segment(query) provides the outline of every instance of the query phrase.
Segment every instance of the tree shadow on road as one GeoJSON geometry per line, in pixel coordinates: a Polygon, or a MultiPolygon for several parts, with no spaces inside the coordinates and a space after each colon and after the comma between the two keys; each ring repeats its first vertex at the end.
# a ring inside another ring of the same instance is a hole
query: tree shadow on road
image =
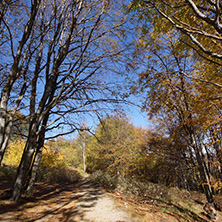
{"type": "MultiPolygon", "coordinates": [[[[34,188],[33,197],[24,196],[17,203],[7,200],[0,200],[0,221],[8,221],[10,220],[27,222],[30,221],[53,221],[57,220],[62,221],[84,221],[84,215],[86,211],[90,210],[96,203],[99,197],[103,195],[101,191],[92,186],[87,180],[81,180],[80,182],[74,183],[57,184],[47,183],[36,183],[34,188]]],[[[11,188],[7,187],[5,183],[0,183],[0,188],[1,192],[11,188]],[[4,185],[1,188],[1,184],[4,185]]]]}

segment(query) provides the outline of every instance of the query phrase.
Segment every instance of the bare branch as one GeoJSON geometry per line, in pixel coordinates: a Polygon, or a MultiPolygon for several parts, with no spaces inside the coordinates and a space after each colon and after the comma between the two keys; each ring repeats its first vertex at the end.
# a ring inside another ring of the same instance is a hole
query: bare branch
{"type": "Polygon", "coordinates": [[[181,73],[182,74],[188,78],[191,79],[196,80],[202,82],[208,83],[220,88],[222,88],[222,85],[211,81],[208,81],[208,80],[195,77],[193,77],[182,71],[180,71],[181,73]]]}

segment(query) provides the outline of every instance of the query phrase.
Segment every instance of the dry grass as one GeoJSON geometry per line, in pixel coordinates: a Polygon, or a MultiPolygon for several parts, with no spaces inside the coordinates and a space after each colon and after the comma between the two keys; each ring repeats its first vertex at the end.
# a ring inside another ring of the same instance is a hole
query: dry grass
{"type": "MultiPolygon", "coordinates": [[[[103,174],[104,173],[100,171],[94,173],[91,177],[93,183],[98,184],[105,189],[107,193],[115,199],[117,203],[128,208],[131,213],[136,215],[142,219],[140,220],[145,222],[152,221],[170,221],[172,222],[177,221],[204,222],[208,221],[206,215],[203,210],[203,206],[206,201],[204,194],[196,192],[190,192],[176,188],[170,188],[158,184],[154,184],[149,182],[141,182],[134,179],[119,177],[113,177],[107,173],[103,174]],[[109,187],[113,187],[110,191],[109,187]]],[[[216,201],[220,204],[221,203],[221,197],[216,197],[216,201]]],[[[218,212],[220,218],[222,218],[221,212],[218,212]]]]}
{"type": "MultiPolygon", "coordinates": [[[[66,167],[60,168],[52,168],[40,167],[37,174],[36,182],[51,182],[58,183],[75,182],[82,178],[81,172],[75,169],[70,168],[66,167]]],[[[0,167],[0,180],[2,180],[13,181],[16,175],[17,169],[17,167],[13,166],[2,166],[4,167],[0,167]]]]}
{"type": "MultiPolygon", "coordinates": [[[[189,192],[185,190],[181,190],[176,188],[170,188],[148,182],[144,183],[133,179],[113,176],[107,173],[100,171],[90,176],[91,181],[103,188],[109,196],[110,196],[115,200],[117,204],[127,209],[130,213],[138,218],[142,222],[158,221],[167,222],[182,221],[199,222],[207,222],[208,219],[203,211],[203,206],[206,201],[203,194],[196,192],[189,192]]],[[[57,195],[64,191],[69,191],[68,197],[76,189],[78,189],[77,181],[81,178],[80,172],[70,169],[52,169],[40,169],[38,177],[39,182],[35,185],[34,199],[31,199],[24,197],[16,208],[20,212],[26,212],[26,208],[33,208],[41,198],[47,203],[53,200],[50,198],[57,198],[57,195]]],[[[0,193],[10,188],[17,169],[10,167],[0,167],[0,193]]],[[[2,202],[1,200],[1,209],[11,207],[12,211],[16,206],[2,202]]],[[[220,196],[216,198],[218,205],[222,205],[222,199],[220,196]]],[[[218,212],[220,218],[222,218],[221,212],[218,212]]]]}

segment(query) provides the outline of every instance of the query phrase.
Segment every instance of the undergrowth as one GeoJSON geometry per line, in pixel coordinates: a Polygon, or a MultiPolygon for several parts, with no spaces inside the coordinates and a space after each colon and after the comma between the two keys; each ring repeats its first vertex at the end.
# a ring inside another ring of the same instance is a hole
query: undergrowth
{"type": "Polygon", "coordinates": [[[101,186],[108,189],[114,190],[132,198],[147,198],[145,199],[154,198],[158,198],[170,200],[171,197],[169,193],[169,189],[165,186],[157,184],[152,183],[147,181],[145,182],[139,181],[129,177],[118,176],[114,176],[107,172],[104,172],[99,170],[99,171],[94,172],[90,177],[90,178],[93,183],[101,186]]]}
{"type": "Polygon", "coordinates": [[[163,185],[157,184],[152,183],[148,181],[140,181],[135,178],[126,177],[120,176],[114,176],[106,172],[101,171],[97,171],[90,175],[91,182],[100,186],[110,191],[110,190],[116,194],[121,195],[121,199],[125,202],[129,202],[131,206],[131,210],[138,215],[142,217],[141,221],[152,221],[145,218],[153,217],[154,214],[156,214],[160,217],[165,218],[169,218],[169,222],[172,218],[176,219],[172,221],[180,221],[199,222],[208,221],[203,216],[203,207],[205,200],[204,194],[196,192],[190,192],[176,188],[168,187],[163,185]],[[140,205],[143,210],[140,210],[140,205]],[[155,213],[150,213],[148,212],[157,212],[155,213]]]}
{"type": "Polygon", "coordinates": [[[59,183],[72,182],[76,182],[80,179],[82,178],[82,177],[78,171],[64,167],[62,168],[40,168],[38,171],[37,175],[36,182],[52,182],[59,183]]]}
{"type": "MultiPolygon", "coordinates": [[[[82,178],[82,177],[79,171],[65,167],[61,168],[52,168],[40,167],[37,174],[36,181],[37,182],[51,182],[58,183],[75,182],[82,178]]],[[[1,167],[0,168],[0,180],[14,181],[17,171],[17,167],[13,166],[3,166],[1,167]]]]}
{"type": "Polygon", "coordinates": [[[15,177],[17,172],[17,168],[13,166],[3,166],[1,167],[0,168],[0,179],[2,180],[13,181],[15,177]]]}

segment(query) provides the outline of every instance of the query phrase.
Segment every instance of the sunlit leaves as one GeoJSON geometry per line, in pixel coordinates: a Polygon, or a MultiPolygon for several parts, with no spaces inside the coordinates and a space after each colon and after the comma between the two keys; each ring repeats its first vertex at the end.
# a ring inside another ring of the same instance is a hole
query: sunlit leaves
{"type": "Polygon", "coordinates": [[[11,165],[18,166],[22,156],[23,150],[25,145],[25,141],[24,140],[20,140],[14,143],[12,141],[9,145],[9,147],[5,154],[3,161],[3,163],[7,165],[11,165]]]}

